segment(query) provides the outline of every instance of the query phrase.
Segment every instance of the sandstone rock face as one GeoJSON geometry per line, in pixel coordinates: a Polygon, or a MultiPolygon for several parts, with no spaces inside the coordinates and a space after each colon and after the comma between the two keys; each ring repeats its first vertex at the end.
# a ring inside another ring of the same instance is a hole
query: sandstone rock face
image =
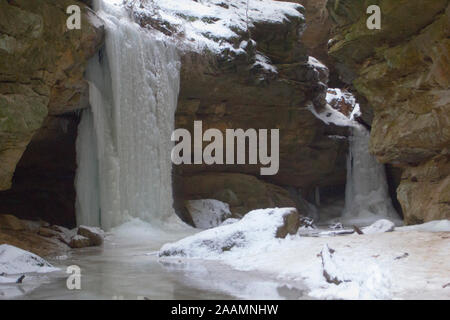
{"type": "Polygon", "coordinates": [[[87,84],[83,78],[83,74],[87,59],[97,51],[103,37],[103,29],[99,20],[85,5],[77,1],[65,0],[60,1],[44,0],[29,1],[25,0],[0,1],[0,164],[0,191],[11,187],[11,179],[17,164],[33,135],[41,126],[48,114],[57,115],[86,106],[87,84]],[[66,8],[75,3],[83,9],[81,30],[67,30],[66,25],[67,16],[66,8]]]}
{"type": "Polygon", "coordinates": [[[329,67],[331,66],[328,54],[328,46],[327,48],[328,41],[331,37],[330,33],[332,26],[332,22],[329,16],[329,14],[326,8],[327,0],[278,0],[276,1],[294,2],[303,5],[305,9],[306,27],[302,36],[302,42],[307,48],[310,55],[318,59],[329,67]]]}
{"type": "Polygon", "coordinates": [[[250,211],[256,209],[278,207],[295,207],[295,203],[290,197],[289,192],[278,186],[263,181],[253,176],[236,173],[204,173],[196,175],[184,177],[183,182],[184,196],[188,199],[216,199],[229,204],[231,212],[234,217],[240,217],[250,211]]]}
{"type": "Polygon", "coordinates": [[[0,212],[9,212],[22,219],[42,219],[54,225],[63,225],[71,228],[75,227],[75,196],[74,180],[76,169],[76,155],[75,144],[77,133],[78,116],[72,114],[61,116],[48,116],[44,121],[41,128],[35,133],[16,167],[11,189],[0,192],[0,212]]]}
{"type": "Polygon", "coordinates": [[[405,222],[409,224],[421,223],[427,221],[442,219],[450,219],[450,157],[443,155],[434,158],[416,167],[409,167],[405,169],[401,183],[398,189],[398,198],[404,209],[405,222]]]}
{"type": "MultiPolygon", "coordinates": [[[[189,130],[193,136],[194,120],[203,121],[203,131],[212,128],[218,129],[224,134],[226,129],[280,129],[280,159],[279,172],[272,176],[260,176],[260,165],[182,165],[175,168],[176,174],[185,180],[184,199],[198,199],[207,197],[227,202],[227,199],[213,197],[213,193],[225,192],[220,184],[225,179],[232,179],[234,188],[233,193],[246,204],[230,204],[232,212],[241,214],[243,210],[267,207],[275,205],[292,206],[293,200],[277,202],[263,196],[268,185],[257,181],[262,178],[273,186],[291,187],[309,189],[319,186],[341,185],[345,183],[345,162],[348,146],[346,140],[333,140],[329,136],[338,134],[335,127],[327,126],[315,117],[307,108],[313,105],[320,110],[325,104],[327,75],[311,63],[306,48],[300,41],[305,25],[304,21],[294,18],[281,24],[268,22],[256,24],[251,31],[251,36],[256,42],[256,46],[248,42],[244,53],[238,54],[211,55],[187,54],[182,57],[181,88],[176,116],[176,127],[189,130]],[[259,55],[264,55],[276,71],[261,67],[256,63],[259,55]],[[245,196],[250,188],[255,190],[252,197],[245,196]],[[254,176],[254,186],[249,181],[249,176],[254,176]],[[216,189],[210,189],[213,180],[216,189]],[[238,186],[245,185],[249,187],[245,189],[238,186]],[[204,172],[209,175],[200,177],[204,172]],[[196,184],[190,183],[195,178],[196,184]]],[[[237,39],[237,43],[244,40],[246,35],[241,35],[241,39],[237,39]]]]}
{"type": "Polygon", "coordinates": [[[338,26],[335,31],[336,35],[329,53],[334,58],[342,80],[351,85],[363,99],[361,104],[364,120],[372,125],[370,151],[382,162],[404,168],[404,174],[398,190],[398,197],[403,209],[406,222],[411,223],[450,217],[450,210],[448,180],[448,147],[450,143],[450,65],[449,57],[450,47],[450,2],[446,0],[427,1],[409,0],[384,0],[378,1],[382,14],[382,30],[369,30],[366,26],[366,7],[374,1],[340,0],[329,0],[328,5],[330,15],[338,26]]]}

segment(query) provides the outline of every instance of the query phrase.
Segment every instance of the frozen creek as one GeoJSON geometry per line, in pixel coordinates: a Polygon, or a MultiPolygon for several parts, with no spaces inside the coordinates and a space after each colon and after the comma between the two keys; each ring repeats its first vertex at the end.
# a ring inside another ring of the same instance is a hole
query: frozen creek
{"type": "Polygon", "coordinates": [[[305,294],[306,290],[302,282],[277,280],[257,271],[253,272],[247,272],[235,270],[224,264],[212,261],[192,261],[184,263],[177,261],[163,263],[159,262],[155,250],[159,250],[160,242],[153,240],[153,249],[150,243],[124,240],[118,235],[108,239],[103,248],[94,247],[76,250],[65,260],[48,259],[48,261],[62,270],[41,276],[46,279],[43,285],[32,287],[25,287],[22,291],[17,284],[5,285],[0,285],[0,295],[7,298],[30,299],[124,299],[128,300],[145,299],[155,300],[160,299],[275,299],[311,299],[305,294]],[[68,265],[78,265],[81,269],[82,278],[81,283],[81,290],[68,290],[66,286],[67,275],[64,271],[68,265]]]}
{"type": "Polygon", "coordinates": [[[261,250],[243,250],[239,259],[208,260],[173,258],[158,261],[156,252],[163,242],[177,240],[180,235],[162,237],[149,228],[126,226],[108,238],[103,248],[91,248],[75,250],[65,260],[47,259],[61,270],[52,273],[28,275],[23,284],[0,284],[1,298],[33,299],[161,299],[450,299],[450,225],[448,220],[414,227],[402,227],[393,232],[364,235],[327,236],[315,237],[297,236],[273,242],[261,250]],[[350,281],[339,285],[327,283],[323,275],[323,266],[319,254],[326,245],[334,250],[332,266],[345,279],[350,281]],[[82,272],[81,290],[67,290],[65,267],[78,264],[82,272]],[[141,241],[123,236],[132,229],[141,241]]]}

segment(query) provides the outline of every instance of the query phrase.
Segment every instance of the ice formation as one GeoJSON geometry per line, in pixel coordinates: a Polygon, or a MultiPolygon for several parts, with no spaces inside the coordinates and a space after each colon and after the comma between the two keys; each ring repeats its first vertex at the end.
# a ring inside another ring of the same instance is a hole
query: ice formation
{"type": "Polygon", "coordinates": [[[174,125],[174,115],[178,99],[180,61],[175,45],[160,35],[141,28],[129,19],[129,14],[118,0],[97,0],[95,6],[98,15],[104,20],[106,32],[105,48],[90,61],[87,72],[90,88],[90,99],[91,109],[83,112],[77,144],[78,150],[77,195],[77,223],[82,224],[100,226],[107,230],[124,222],[133,217],[157,223],[173,215],[171,177],[170,138],[174,125]]]}

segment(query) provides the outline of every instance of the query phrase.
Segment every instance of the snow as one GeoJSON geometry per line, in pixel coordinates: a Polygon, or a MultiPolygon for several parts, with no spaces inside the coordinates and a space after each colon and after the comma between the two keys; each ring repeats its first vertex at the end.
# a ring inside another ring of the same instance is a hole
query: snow
{"type": "MultiPolygon", "coordinates": [[[[361,125],[354,120],[361,114],[360,107],[353,95],[338,88],[331,88],[333,89],[328,89],[326,97],[327,103],[323,111],[317,112],[313,105],[308,106],[308,108],[316,117],[322,121],[327,125],[332,124],[339,126],[350,127],[356,127],[361,125]],[[342,100],[346,104],[354,106],[352,112],[348,117],[339,111],[331,107],[331,104],[337,100],[342,100]]],[[[310,57],[309,63],[319,68],[324,67],[320,62],[312,57],[310,57]]]]}
{"type": "Polygon", "coordinates": [[[432,221],[422,224],[408,226],[398,227],[397,226],[396,231],[411,231],[415,230],[415,231],[436,232],[450,232],[450,220],[435,220],[437,221],[432,221]]]}
{"type": "Polygon", "coordinates": [[[235,218],[229,218],[227,219],[221,223],[222,227],[224,225],[232,224],[237,222],[240,221],[239,219],[235,218]]]}
{"type": "MultiPolygon", "coordinates": [[[[174,254],[178,263],[186,263],[191,265],[190,270],[196,269],[192,264],[205,264],[204,260],[217,260],[237,270],[262,273],[279,281],[302,281],[306,284],[308,295],[313,298],[328,299],[415,299],[419,298],[450,299],[450,290],[444,287],[450,280],[450,260],[448,256],[450,241],[446,240],[448,235],[436,232],[432,233],[414,230],[407,232],[389,232],[359,235],[355,234],[331,237],[313,237],[291,236],[284,239],[275,239],[272,232],[267,232],[260,226],[267,225],[267,217],[264,217],[264,210],[256,210],[263,214],[259,220],[255,214],[250,215],[252,222],[236,223],[208,230],[182,240],[176,243],[163,246],[160,251],[162,263],[169,263],[172,259],[164,256],[164,252],[174,254]],[[225,241],[240,231],[247,241],[233,239],[234,247],[226,251],[219,250],[221,245],[230,243],[225,241]],[[340,284],[328,283],[324,275],[324,268],[342,281],[340,284]],[[207,241],[215,241],[215,246],[207,241]],[[334,250],[324,250],[325,247],[334,250]]],[[[376,225],[388,225],[380,222],[376,225]]]]}
{"type": "Polygon", "coordinates": [[[200,200],[188,200],[186,206],[193,220],[194,224],[197,228],[203,229],[207,229],[219,226],[224,220],[232,216],[231,215],[230,209],[228,204],[214,199],[202,199],[200,200]]]}
{"type": "Polygon", "coordinates": [[[327,125],[332,124],[339,126],[343,126],[350,127],[356,125],[356,122],[351,118],[346,117],[344,114],[333,108],[328,104],[326,104],[323,111],[319,112],[316,111],[314,106],[312,105],[308,106],[308,110],[310,110],[314,115],[315,116],[322,121],[327,125]]]}
{"type": "Polygon", "coordinates": [[[253,66],[254,67],[260,67],[267,71],[267,72],[274,73],[278,73],[278,72],[275,66],[272,65],[270,59],[260,53],[257,53],[255,57],[256,61],[253,66]]]}
{"type": "Polygon", "coordinates": [[[27,273],[44,273],[51,272],[59,270],[40,257],[32,253],[10,245],[2,244],[0,247],[0,274],[13,275],[27,273]]]}
{"type": "Polygon", "coordinates": [[[395,223],[389,220],[385,219],[380,219],[375,222],[369,226],[361,229],[364,234],[373,234],[378,233],[389,232],[394,231],[395,227],[395,223]]]}
{"type": "Polygon", "coordinates": [[[104,237],[103,236],[105,235],[105,233],[102,229],[98,227],[94,227],[82,225],[80,225],[79,228],[82,228],[87,230],[93,234],[104,237]]]}
{"type": "Polygon", "coordinates": [[[311,56],[309,56],[308,61],[308,63],[314,67],[314,68],[319,69],[326,70],[328,73],[328,69],[325,65],[315,58],[311,56]]]}
{"type": "Polygon", "coordinates": [[[292,208],[275,208],[273,209],[262,209],[254,210],[246,214],[240,221],[230,224],[222,225],[213,229],[209,229],[186,238],[174,243],[164,245],[160,250],[159,256],[163,258],[166,257],[182,257],[208,259],[221,259],[225,257],[233,259],[239,259],[241,253],[247,253],[271,243],[280,240],[275,238],[278,228],[284,224],[284,217],[288,214],[292,212],[292,208]]]}
{"type": "Polygon", "coordinates": [[[168,242],[172,242],[191,235],[199,230],[195,229],[182,222],[177,217],[173,217],[163,222],[154,222],[150,223],[137,218],[133,218],[119,226],[112,229],[109,235],[106,239],[113,239],[112,246],[117,243],[131,245],[147,243],[151,250],[157,250],[164,244],[168,242]]]}
{"type": "Polygon", "coordinates": [[[132,9],[135,16],[147,16],[157,20],[162,24],[166,23],[176,30],[176,35],[189,45],[200,51],[206,48],[212,51],[219,52],[225,49],[234,49],[231,43],[242,34],[246,33],[248,28],[252,28],[255,23],[265,22],[280,23],[293,17],[304,18],[300,11],[304,8],[298,4],[286,2],[280,2],[269,0],[204,0],[200,1],[190,0],[163,0],[143,1],[143,6],[139,5],[142,1],[131,1],[126,1],[132,9]]]}

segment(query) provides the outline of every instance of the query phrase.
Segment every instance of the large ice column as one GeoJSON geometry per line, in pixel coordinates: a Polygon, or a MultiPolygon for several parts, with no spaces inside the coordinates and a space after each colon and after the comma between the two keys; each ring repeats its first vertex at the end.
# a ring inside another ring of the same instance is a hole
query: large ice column
{"type": "Polygon", "coordinates": [[[78,167],[75,181],[75,185],[77,193],[76,205],[77,221],[84,225],[95,226],[100,226],[99,190],[98,179],[98,168],[97,149],[96,136],[94,130],[93,113],[89,110],[84,110],[82,116],[80,123],[78,127],[78,134],[76,143],[77,155],[77,161],[78,167]]]}
{"type": "Polygon", "coordinates": [[[350,220],[354,223],[366,224],[382,218],[387,218],[393,220],[400,218],[393,207],[390,198],[384,166],[376,161],[375,157],[369,153],[369,146],[370,132],[365,128],[356,122],[351,128],[352,134],[350,138],[350,142],[349,153],[347,161],[347,174],[345,207],[343,216],[344,220],[350,220]]]}
{"type": "Polygon", "coordinates": [[[111,0],[100,0],[95,3],[98,14],[105,22],[106,36],[104,49],[91,61],[87,71],[87,77],[90,83],[90,101],[93,121],[86,119],[91,111],[85,111],[80,126],[78,149],[79,168],[77,175],[77,219],[79,224],[93,224],[96,220],[105,230],[123,223],[130,217],[135,217],[154,223],[162,221],[174,214],[173,207],[170,151],[173,145],[170,139],[174,126],[174,116],[178,99],[180,72],[180,59],[174,45],[131,22],[126,11],[121,7],[121,1],[111,0]],[[92,151],[94,143],[85,137],[89,136],[95,141],[95,156],[89,156],[83,153],[92,151]],[[95,181],[98,181],[98,190],[90,190],[95,187],[95,181]],[[91,197],[82,196],[88,192],[93,192],[91,197]],[[84,162],[97,160],[96,164],[84,162]],[[94,169],[97,164],[97,177],[94,169]],[[95,134],[86,131],[92,130],[95,134]]]}

